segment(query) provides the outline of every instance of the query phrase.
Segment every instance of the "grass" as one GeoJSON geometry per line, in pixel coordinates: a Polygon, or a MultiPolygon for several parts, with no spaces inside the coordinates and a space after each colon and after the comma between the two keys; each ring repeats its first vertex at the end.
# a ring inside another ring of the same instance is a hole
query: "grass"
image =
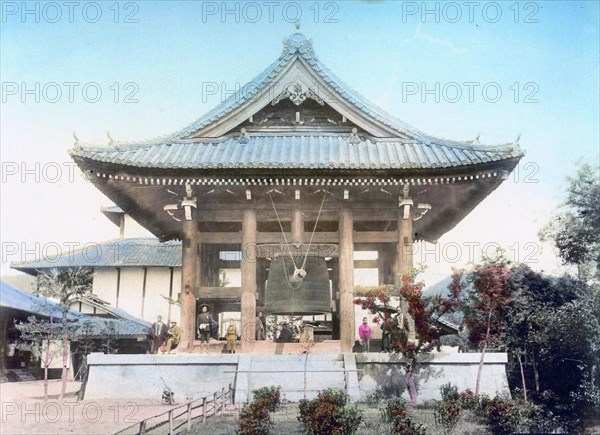
{"type": "MultiPolygon", "coordinates": [[[[202,435],[206,434],[217,435],[227,435],[234,434],[237,428],[237,418],[239,411],[239,406],[237,412],[233,414],[208,418],[206,423],[199,422],[194,424],[190,431],[180,432],[186,435],[202,435]]],[[[297,404],[286,404],[282,409],[272,414],[274,426],[271,434],[296,435],[303,434],[302,427],[297,419],[298,409],[297,404]]],[[[364,435],[379,435],[390,433],[388,425],[382,422],[381,414],[378,408],[372,408],[363,403],[358,405],[363,414],[363,420],[357,434],[364,435]]],[[[410,409],[412,419],[417,423],[424,424],[427,428],[427,433],[433,435],[445,435],[444,427],[435,421],[434,409],[425,407],[415,407],[410,409]]],[[[465,411],[465,413],[455,428],[450,433],[455,435],[462,434],[470,434],[477,435],[489,433],[484,425],[480,424],[470,411],[465,411]]]]}

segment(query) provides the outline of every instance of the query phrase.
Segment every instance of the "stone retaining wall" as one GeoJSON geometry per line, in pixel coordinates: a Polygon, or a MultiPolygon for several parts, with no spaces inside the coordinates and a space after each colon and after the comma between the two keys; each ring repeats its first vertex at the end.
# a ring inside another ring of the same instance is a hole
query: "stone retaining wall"
{"type": "MultiPolygon", "coordinates": [[[[367,394],[380,388],[386,395],[396,394],[407,398],[404,364],[401,356],[397,354],[372,353],[364,354],[313,354],[288,355],[227,354],[219,355],[184,354],[168,355],[114,355],[92,354],[88,357],[89,373],[85,399],[160,399],[165,386],[171,388],[178,403],[203,397],[231,384],[235,390],[235,402],[240,403],[246,401],[252,390],[263,386],[280,385],[287,400],[297,401],[303,398],[314,398],[319,391],[329,387],[345,388],[353,400],[364,400],[367,394]]],[[[415,372],[415,378],[420,402],[440,398],[439,387],[443,384],[450,382],[458,386],[460,391],[470,387],[474,391],[480,356],[478,353],[433,353],[428,355],[423,355],[415,372]]],[[[488,353],[485,357],[480,393],[491,395],[509,393],[506,372],[507,355],[503,353],[488,353]]]]}

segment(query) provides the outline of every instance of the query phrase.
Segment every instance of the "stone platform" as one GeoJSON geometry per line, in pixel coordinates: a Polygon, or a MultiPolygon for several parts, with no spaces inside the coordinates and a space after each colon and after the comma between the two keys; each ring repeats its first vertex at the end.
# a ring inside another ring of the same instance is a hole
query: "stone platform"
{"type": "MultiPolygon", "coordinates": [[[[283,345],[280,354],[266,353],[240,354],[112,355],[92,354],[88,357],[89,375],[85,396],[85,400],[98,399],[160,399],[166,385],[175,393],[175,400],[180,403],[186,400],[201,398],[231,384],[235,391],[234,396],[236,404],[247,401],[253,389],[265,386],[280,385],[287,400],[292,401],[315,397],[319,391],[330,387],[346,390],[353,401],[364,399],[368,393],[379,389],[386,395],[400,395],[407,398],[404,364],[401,356],[397,354],[369,353],[364,354],[342,353],[315,353],[314,348],[307,354],[302,354],[293,343],[283,345]]],[[[423,356],[414,375],[419,395],[419,403],[440,398],[439,387],[448,382],[458,386],[460,392],[468,387],[474,390],[480,353],[434,353],[423,356]]],[[[509,393],[505,367],[508,357],[503,353],[486,353],[479,393],[491,395],[509,393]]]]}

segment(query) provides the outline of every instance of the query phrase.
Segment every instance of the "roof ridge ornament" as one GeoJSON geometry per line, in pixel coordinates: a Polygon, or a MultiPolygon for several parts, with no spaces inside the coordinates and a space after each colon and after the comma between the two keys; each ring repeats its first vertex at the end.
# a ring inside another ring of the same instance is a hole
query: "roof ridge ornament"
{"type": "Polygon", "coordinates": [[[356,144],[360,144],[361,142],[361,140],[357,133],[358,132],[357,128],[353,127],[350,135],[347,140],[349,142],[347,143],[356,144]]]}
{"type": "Polygon", "coordinates": [[[241,128],[240,132],[242,133],[240,135],[237,139],[239,143],[244,144],[248,143],[250,139],[250,137],[246,130],[246,128],[241,128]]]}
{"type": "Polygon", "coordinates": [[[74,144],[74,149],[78,150],[82,149],[81,144],[80,146],[80,141],[75,131],[73,131],[73,137],[75,141],[74,144]]]}
{"type": "Polygon", "coordinates": [[[306,51],[309,55],[316,59],[313,47],[313,39],[307,39],[305,35],[299,31],[299,25],[298,21],[296,25],[298,30],[298,31],[288,37],[283,39],[283,44],[282,57],[288,54],[294,54],[298,52],[306,51]]]}

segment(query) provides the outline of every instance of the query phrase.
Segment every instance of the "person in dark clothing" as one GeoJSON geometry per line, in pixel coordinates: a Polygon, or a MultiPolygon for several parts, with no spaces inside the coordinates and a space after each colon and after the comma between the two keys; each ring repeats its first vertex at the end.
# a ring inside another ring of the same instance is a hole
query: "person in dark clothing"
{"type": "Polygon", "coordinates": [[[154,354],[158,353],[159,348],[166,342],[168,335],[168,326],[162,322],[162,317],[159,315],[156,322],[152,324],[149,331],[150,353],[154,354]]]}
{"type": "Polygon", "coordinates": [[[397,324],[396,320],[387,313],[386,313],[383,321],[381,326],[382,332],[382,352],[393,352],[393,347],[394,341],[396,337],[397,328],[397,324]]]}
{"type": "Polygon", "coordinates": [[[293,333],[288,324],[284,323],[277,339],[277,342],[282,343],[289,343],[293,342],[293,333]]]}
{"type": "Polygon", "coordinates": [[[206,347],[206,353],[210,352],[209,351],[209,341],[211,337],[212,333],[211,329],[213,324],[213,319],[208,311],[208,307],[205,305],[201,307],[201,312],[197,318],[197,324],[198,336],[200,340],[201,344],[201,349],[204,344],[206,347]]]}

